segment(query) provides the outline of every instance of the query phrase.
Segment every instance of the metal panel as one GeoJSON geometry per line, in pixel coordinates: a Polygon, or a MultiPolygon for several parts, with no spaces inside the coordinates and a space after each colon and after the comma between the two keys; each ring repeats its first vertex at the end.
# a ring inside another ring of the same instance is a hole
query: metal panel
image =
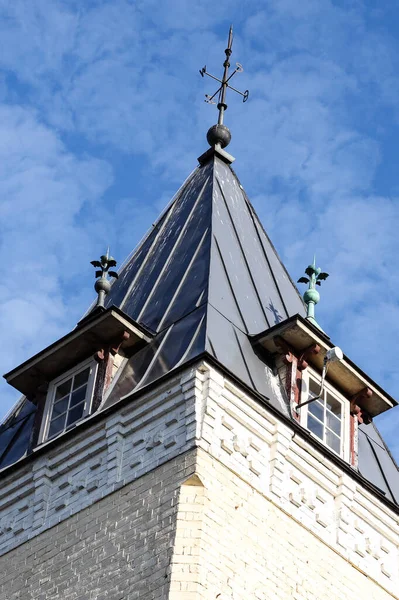
{"type": "Polygon", "coordinates": [[[176,291],[176,295],[164,314],[163,320],[160,324],[160,329],[166,327],[180,319],[183,315],[187,314],[195,307],[207,302],[210,258],[211,234],[210,229],[207,229],[201,242],[194,260],[187,272],[186,276],[180,283],[180,287],[176,291]]]}
{"type": "Polygon", "coordinates": [[[150,344],[132,356],[124,366],[112,391],[103,408],[110,406],[116,403],[123,397],[141,388],[167,373],[184,361],[189,360],[203,351],[204,346],[206,306],[202,306],[156,336],[150,344]]]}
{"type": "MultiPolygon", "coordinates": [[[[198,252],[206,234],[210,229],[212,202],[212,189],[211,180],[209,176],[207,183],[199,193],[198,198],[193,207],[193,211],[181,231],[181,235],[168,259],[157,283],[148,299],[148,303],[139,318],[142,323],[153,330],[157,330],[172,302],[176,304],[178,300],[176,293],[181,285],[189,275],[188,271],[193,267],[192,263],[196,261],[198,252]]],[[[192,304],[184,310],[190,310],[194,307],[203,289],[199,289],[194,285],[190,292],[192,304]]],[[[176,318],[182,317],[185,313],[177,307],[176,318]]]]}
{"type": "Polygon", "coordinates": [[[228,166],[220,160],[215,160],[215,176],[221,190],[237,235],[237,239],[242,251],[245,260],[245,264],[251,278],[253,288],[252,293],[262,307],[265,319],[265,327],[276,324],[276,314],[281,315],[280,320],[287,316],[277,288],[268,262],[255,227],[255,216],[249,209],[239,181],[228,166]],[[272,311],[270,306],[274,307],[272,311]]]}
{"type": "MultiPolygon", "coordinates": [[[[245,323],[246,330],[252,334],[259,332],[268,327],[263,311],[255,294],[250,275],[244,260],[242,251],[238,242],[237,237],[219,186],[214,185],[214,210],[212,226],[212,230],[223,257],[223,261],[230,284],[232,293],[245,323]]],[[[218,282],[211,280],[210,285],[210,303],[223,313],[223,300],[218,294],[218,282]]]]}
{"type": "Polygon", "coordinates": [[[241,351],[234,333],[234,326],[218,311],[209,304],[208,308],[207,335],[212,345],[215,354],[217,358],[225,367],[231,371],[248,386],[253,386],[245,363],[241,351]]]}
{"type": "Polygon", "coordinates": [[[141,381],[155,357],[164,338],[167,333],[167,329],[159,334],[145,347],[131,357],[124,366],[121,367],[122,372],[118,374],[118,378],[114,386],[110,395],[104,404],[103,409],[118,402],[123,397],[127,395],[133,391],[141,381]]]}
{"type": "MultiPolygon", "coordinates": [[[[306,313],[302,299],[293,282],[280,259],[273,245],[263,228],[254,211],[255,218],[255,224],[256,230],[271,268],[273,274],[274,284],[280,296],[281,300],[285,307],[287,317],[298,314],[306,317],[306,313]]],[[[278,318],[281,320],[281,314],[278,318]]]]}
{"type": "Polygon", "coordinates": [[[364,477],[382,489],[394,502],[399,503],[399,471],[394,461],[387,450],[379,432],[374,423],[367,425],[363,424],[359,426],[359,447],[358,452],[359,470],[364,477]]]}
{"type": "Polygon", "coordinates": [[[232,285],[227,273],[222,254],[216,239],[213,236],[211,249],[212,259],[210,269],[210,282],[213,283],[212,288],[209,292],[209,300],[210,304],[227,316],[229,320],[242,330],[245,331],[246,327],[235,295],[232,289],[232,285]]]}
{"type": "Polygon", "coordinates": [[[26,397],[22,404],[18,403],[17,408],[14,414],[10,416],[0,428],[0,468],[3,468],[17,461],[27,452],[32,433],[36,410],[36,408],[26,397]]]}
{"type": "Polygon", "coordinates": [[[179,240],[179,236],[184,230],[188,218],[209,175],[209,166],[197,170],[197,177],[193,178],[184,190],[182,195],[177,198],[169,216],[163,228],[157,235],[156,242],[146,258],[143,269],[129,291],[125,300],[120,307],[132,318],[140,320],[139,316],[140,312],[153,289],[162,273],[164,267],[179,240]]]}
{"type": "Polygon", "coordinates": [[[382,471],[374,453],[371,440],[368,437],[362,430],[359,430],[358,441],[358,465],[359,471],[363,477],[372,483],[382,491],[383,491],[390,500],[395,501],[387,485],[382,471]]]}
{"type": "Polygon", "coordinates": [[[146,237],[135,253],[123,268],[119,274],[119,278],[113,282],[111,289],[106,298],[105,306],[108,307],[114,305],[119,307],[123,301],[128,291],[130,285],[148,255],[152,245],[154,242],[168,215],[165,215],[157,225],[153,229],[148,232],[146,237]]]}

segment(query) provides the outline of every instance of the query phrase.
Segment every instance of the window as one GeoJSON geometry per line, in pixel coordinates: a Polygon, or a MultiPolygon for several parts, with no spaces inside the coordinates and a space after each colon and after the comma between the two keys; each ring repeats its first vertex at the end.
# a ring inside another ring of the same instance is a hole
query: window
{"type": "Polygon", "coordinates": [[[320,398],[317,398],[319,396],[321,382],[319,377],[312,373],[308,377],[303,379],[303,383],[302,402],[314,398],[318,399],[300,409],[300,413],[301,423],[306,427],[329,448],[339,455],[347,459],[349,458],[348,428],[349,424],[349,402],[335,389],[330,384],[326,382],[320,398]]]}
{"type": "Polygon", "coordinates": [[[76,423],[88,414],[90,408],[94,384],[96,365],[92,360],[65,374],[54,381],[49,388],[45,412],[42,429],[42,441],[51,439],[69,429],[76,423]]]}

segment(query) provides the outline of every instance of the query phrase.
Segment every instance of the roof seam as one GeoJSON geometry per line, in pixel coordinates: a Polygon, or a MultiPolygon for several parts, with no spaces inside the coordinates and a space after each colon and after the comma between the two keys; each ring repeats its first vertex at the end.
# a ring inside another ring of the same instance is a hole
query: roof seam
{"type": "Polygon", "coordinates": [[[248,376],[251,382],[252,387],[257,391],[257,387],[256,386],[252,376],[247,362],[245,358],[245,355],[241,346],[241,344],[235,327],[233,325],[233,332],[235,336],[241,356],[246,369],[248,374],[248,376]]]}
{"type": "Polygon", "coordinates": [[[392,497],[394,502],[397,503],[395,496],[393,493],[391,488],[385,475],[385,473],[381,465],[380,461],[376,452],[370,440],[367,435],[367,440],[371,448],[373,454],[380,470],[383,479],[388,490],[392,497]]]}
{"type": "Polygon", "coordinates": [[[247,269],[252,286],[265,319],[267,326],[270,327],[270,324],[264,307],[252,274],[244,249],[239,236],[230,210],[224,193],[221,185],[217,176],[215,175],[216,180],[228,214],[230,219],[231,224],[239,246],[244,261],[247,269]]]}
{"type": "Polygon", "coordinates": [[[213,239],[215,243],[218,253],[226,278],[229,287],[236,306],[239,314],[241,318],[243,326],[245,327],[246,331],[245,333],[248,334],[249,331],[242,312],[237,300],[226,266],[223,257],[222,253],[215,235],[213,235],[213,239]]]}
{"type": "Polygon", "coordinates": [[[170,264],[173,259],[175,252],[178,248],[181,240],[183,236],[186,231],[191,218],[202,197],[209,180],[209,175],[205,181],[198,196],[192,206],[188,216],[175,241],[169,255],[161,269],[153,285],[152,289],[144,303],[141,308],[139,313],[137,317],[137,321],[141,322],[140,321],[148,305],[157,289],[158,283],[162,278],[167,268],[170,264]]]}
{"type": "MultiPolygon", "coordinates": [[[[161,222],[162,217],[155,223],[155,229],[160,222],[160,226],[151,244],[147,254],[132,280],[127,290],[123,299],[119,304],[119,308],[122,309],[133,288],[139,276],[146,266],[151,254],[152,250],[156,244],[162,231],[164,230],[166,225],[169,221],[171,217],[174,213],[174,205],[176,200],[179,196],[179,193],[181,189],[181,194],[183,194],[189,186],[191,178],[175,195],[173,200],[170,204],[168,209],[165,212],[165,217],[162,223],[161,222]]],[[[148,231],[149,236],[154,229],[154,228],[148,231]]],[[[148,236],[144,236],[142,243],[146,240],[148,236]]],[[[193,178],[194,176],[196,171],[193,171],[193,178]]]]}
{"type": "MultiPolygon", "coordinates": [[[[196,259],[199,252],[209,231],[209,227],[207,227],[197,246],[182,278],[180,282],[176,288],[176,290],[171,299],[166,309],[162,318],[157,327],[160,331],[163,324],[166,320],[171,308],[180,292],[186,280],[191,267],[196,259]]],[[[203,291],[200,293],[203,294],[203,291]]]]}

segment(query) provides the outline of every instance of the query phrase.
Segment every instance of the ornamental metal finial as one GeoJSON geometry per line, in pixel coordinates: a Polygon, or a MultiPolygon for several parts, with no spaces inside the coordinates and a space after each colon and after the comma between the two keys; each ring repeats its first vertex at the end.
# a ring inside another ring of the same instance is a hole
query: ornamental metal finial
{"type": "Polygon", "coordinates": [[[243,72],[243,68],[240,63],[236,63],[236,69],[228,76],[230,64],[229,60],[232,53],[233,31],[233,27],[230,26],[227,48],[225,49],[226,58],[223,64],[224,70],[222,80],[208,73],[205,66],[199,71],[202,77],[206,75],[220,83],[220,86],[213,95],[206,94],[205,102],[215,104],[214,99],[218,94],[218,100],[217,107],[219,111],[218,123],[210,128],[207,133],[207,139],[210,146],[220,145],[223,149],[231,142],[231,135],[230,131],[223,123],[225,110],[227,110],[226,97],[227,88],[229,88],[243,97],[243,102],[246,102],[249,96],[249,91],[242,92],[231,86],[230,82],[232,78],[236,73],[243,72]]]}
{"type": "Polygon", "coordinates": [[[117,279],[118,275],[116,271],[109,271],[109,268],[115,267],[117,263],[113,257],[109,255],[109,246],[106,254],[100,257],[100,261],[95,260],[90,262],[96,269],[98,268],[101,270],[96,270],[95,275],[97,279],[94,287],[98,295],[96,307],[104,307],[105,297],[110,292],[111,284],[107,276],[113,277],[117,279]]]}
{"type": "Polygon", "coordinates": [[[305,283],[310,285],[303,295],[304,301],[307,307],[307,318],[312,324],[321,329],[315,318],[315,305],[320,301],[320,296],[315,286],[317,285],[321,286],[321,281],[325,280],[329,275],[327,272],[321,272],[321,268],[316,268],[316,260],[314,255],[313,264],[308,266],[305,271],[308,277],[301,277],[298,281],[298,283],[305,283]]]}

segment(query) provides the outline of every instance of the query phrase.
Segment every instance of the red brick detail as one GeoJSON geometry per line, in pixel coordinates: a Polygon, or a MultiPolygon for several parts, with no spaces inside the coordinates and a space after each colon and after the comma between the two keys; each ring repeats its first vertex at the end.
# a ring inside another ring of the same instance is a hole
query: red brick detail
{"type": "MultiPolygon", "coordinates": [[[[302,389],[302,371],[308,367],[308,361],[311,356],[320,353],[320,346],[313,344],[301,352],[301,354],[297,355],[285,340],[279,336],[277,336],[273,339],[276,345],[284,355],[283,362],[287,365],[286,388],[286,392],[291,405],[299,404],[300,402],[302,389]]],[[[296,420],[300,422],[300,416],[294,410],[293,415],[296,420]]]]}
{"type": "Polygon", "coordinates": [[[359,423],[363,423],[368,424],[372,422],[372,417],[368,414],[366,410],[361,407],[361,404],[372,396],[372,392],[369,388],[365,387],[359,392],[353,396],[350,400],[350,408],[351,414],[356,418],[359,423]]]}
{"type": "Polygon", "coordinates": [[[110,352],[114,355],[116,355],[119,351],[122,344],[122,343],[130,338],[130,333],[126,331],[124,331],[120,337],[110,344],[110,352]]]}
{"type": "Polygon", "coordinates": [[[351,466],[356,467],[358,466],[358,420],[356,416],[351,414],[350,419],[350,462],[351,466]]]}
{"type": "Polygon", "coordinates": [[[317,344],[312,344],[312,345],[305,349],[299,357],[298,360],[298,369],[301,371],[305,370],[308,366],[308,362],[311,356],[313,355],[317,355],[320,351],[320,346],[317,344]]]}

